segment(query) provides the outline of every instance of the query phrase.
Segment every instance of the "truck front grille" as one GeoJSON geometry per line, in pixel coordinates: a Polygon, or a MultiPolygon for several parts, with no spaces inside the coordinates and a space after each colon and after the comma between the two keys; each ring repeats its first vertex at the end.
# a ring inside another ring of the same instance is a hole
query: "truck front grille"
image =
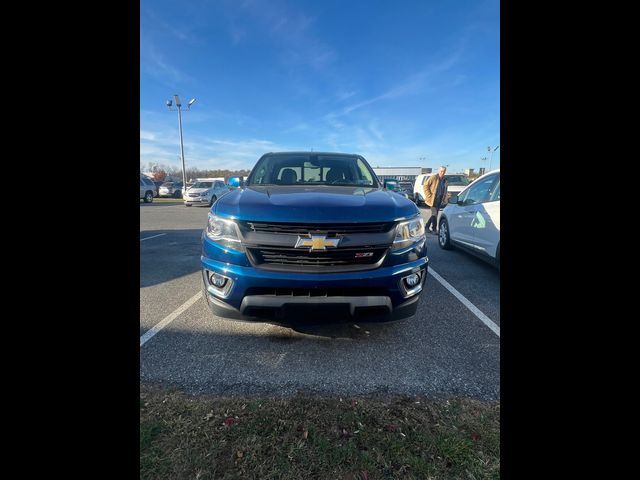
{"type": "Polygon", "coordinates": [[[310,268],[314,271],[337,271],[341,269],[351,270],[375,268],[387,251],[387,247],[368,247],[340,248],[317,252],[311,252],[307,250],[284,247],[270,247],[247,248],[251,260],[254,265],[281,270],[294,271],[302,271],[306,268],[310,268]]]}
{"type": "Polygon", "coordinates": [[[393,222],[360,223],[340,224],[313,224],[291,223],[270,223],[245,221],[240,223],[240,226],[248,230],[261,233],[297,235],[306,235],[310,233],[321,232],[330,235],[344,235],[366,233],[381,233],[389,231],[394,224],[393,222]]]}

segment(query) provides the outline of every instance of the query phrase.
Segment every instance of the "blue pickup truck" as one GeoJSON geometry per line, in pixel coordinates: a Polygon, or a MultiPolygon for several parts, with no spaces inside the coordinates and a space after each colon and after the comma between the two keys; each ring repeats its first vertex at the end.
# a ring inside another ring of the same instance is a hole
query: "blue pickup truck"
{"type": "Polygon", "coordinates": [[[244,183],[238,178],[229,179],[229,184],[239,186],[219,199],[212,205],[202,237],[202,280],[203,294],[212,312],[218,316],[249,321],[288,322],[293,318],[312,319],[356,318],[361,320],[392,320],[409,317],[415,313],[427,273],[427,264],[424,222],[416,205],[397,193],[384,189],[370,166],[362,156],[353,154],[306,152],[282,152],[263,154],[244,183]]]}

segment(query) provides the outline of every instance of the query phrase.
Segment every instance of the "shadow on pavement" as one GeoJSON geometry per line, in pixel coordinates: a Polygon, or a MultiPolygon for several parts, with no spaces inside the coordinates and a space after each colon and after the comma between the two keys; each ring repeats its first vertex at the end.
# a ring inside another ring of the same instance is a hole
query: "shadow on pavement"
{"type": "Polygon", "coordinates": [[[441,395],[459,395],[483,398],[499,398],[499,340],[490,332],[480,335],[453,336],[446,322],[421,321],[415,318],[407,322],[403,321],[382,325],[362,326],[358,329],[350,325],[302,328],[302,331],[266,324],[256,328],[239,328],[237,324],[213,318],[211,328],[185,330],[169,327],[148,341],[141,349],[141,383],[160,382],[189,390],[246,394],[288,394],[302,388],[309,393],[389,393],[441,395]]]}

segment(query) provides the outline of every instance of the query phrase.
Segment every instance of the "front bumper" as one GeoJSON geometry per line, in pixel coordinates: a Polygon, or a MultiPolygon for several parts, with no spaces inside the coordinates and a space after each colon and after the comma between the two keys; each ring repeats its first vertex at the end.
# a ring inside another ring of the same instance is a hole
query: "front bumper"
{"type": "Polygon", "coordinates": [[[210,202],[210,198],[208,197],[183,197],[184,201],[185,204],[196,205],[206,205],[208,206],[210,202]]]}
{"type": "Polygon", "coordinates": [[[226,263],[201,256],[203,293],[212,312],[218,316],[234,319],[288,323],[290,314],[299,313],[305,320],[334,318],[342,316],[361,318],[365,320],[395,320],[412,316],[415,312],[422,289],[416,294],[408,295],[400,280],[413,272],[421,275],[420,286],[424,287],[429,259],[425,255],[411,262],[364,271],[333,273],[300,273],[268,271],[253,267],[226,263]],[[232,280],[232,286],[222,299],[209,284],[208,276],[211,271],[232,280]],[[292,289],[313,292],[330,291],[339,293],[325,296],[314,296],[311,292],[309,296],[272,294],[251,294],[265,289],[292,289]],[[355,287],[362,292],[358,295],[348,295],[355,287]]]}

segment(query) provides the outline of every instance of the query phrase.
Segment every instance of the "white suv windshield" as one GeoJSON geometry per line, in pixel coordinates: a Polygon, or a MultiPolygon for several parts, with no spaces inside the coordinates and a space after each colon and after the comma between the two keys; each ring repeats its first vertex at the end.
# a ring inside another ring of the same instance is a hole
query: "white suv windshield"
{"type": "Polygon", "coordinates": [[[469,184],[470,183],[468,179],[464,176],[462,175],[445,175],[450,186],[465,186],[469,184]]]}

